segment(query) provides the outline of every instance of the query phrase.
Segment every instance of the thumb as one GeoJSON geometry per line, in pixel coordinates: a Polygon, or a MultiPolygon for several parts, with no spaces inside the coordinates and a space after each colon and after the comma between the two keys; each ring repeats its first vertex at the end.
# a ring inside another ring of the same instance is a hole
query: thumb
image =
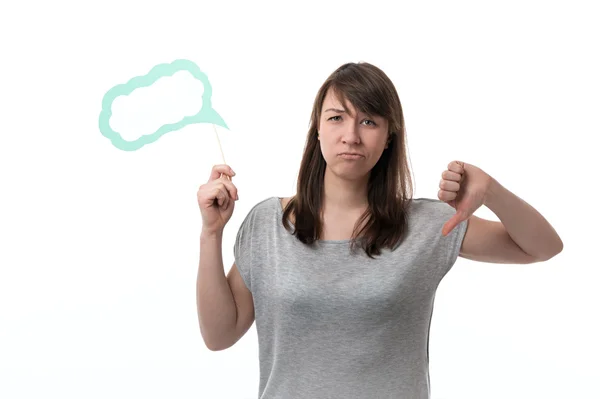
{"type": "Polygon", "coordinates": [[[465,220],[467,215],[462,212],[458,211],[445,223],[442,229],[442,233],[445,237],[446,236],[459,224],[465,220]]]}

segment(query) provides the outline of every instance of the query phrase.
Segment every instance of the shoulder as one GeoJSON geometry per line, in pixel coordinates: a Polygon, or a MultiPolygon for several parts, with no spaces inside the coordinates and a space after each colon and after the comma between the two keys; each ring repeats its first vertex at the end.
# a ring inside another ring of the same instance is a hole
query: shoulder
{"type": "MultiPolygon", "coordinates": [[[[433,237],[443,238],[442,233],[443,226],[455,215],[456,210],[451,206],[445,202],[438,199],[428,198],[415,198],[410,201],[407,211],[407,215],[409,224],[409,230],[419,233],[420,236],[427,237],[435,236],[433,237]]],[[[452,231],[448,239],[453,240],[457,239],[461,242],[467,226],[468,221],[464,221],[452,231]]]]}
{"type": "Polygon", "coordinates": [[[260,215],[272,212],[277,210],[277,206],[280,206],[280,198],[275,196],[271,196],[261,200],[250,207],[249,211],[247,212],[248,216],[251,215],[260,215]]]}
{"type": "Polygon", "coordinates": [[[270,196],[255,203],[247,210],[240,227],[242,229],[247,228],[269,222],[273,220],[273,218],[278,216],[281,205],[279,197],[274,196],[270,196]]]}
{"type": "Polygon", "coordinates": [[[407,210],[410,217],[418,219],[431,220],[436,220],[442,218],[451,217],[456,211],[448,204],[438,199],[420,197],[411,199],[409,202],[407,210]]]}

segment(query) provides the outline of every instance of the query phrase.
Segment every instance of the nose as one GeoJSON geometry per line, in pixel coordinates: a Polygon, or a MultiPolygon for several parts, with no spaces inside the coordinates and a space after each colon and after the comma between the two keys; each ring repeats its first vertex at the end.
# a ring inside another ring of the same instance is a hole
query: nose
{"type": "Polygon", "coordinates": [[[344,130],[344,135],[343,133],[342,139],[343,143],[347,143],[358,144],[360,143],[360,139],[358,126],[353,122],[348,124],[344,130]]]}

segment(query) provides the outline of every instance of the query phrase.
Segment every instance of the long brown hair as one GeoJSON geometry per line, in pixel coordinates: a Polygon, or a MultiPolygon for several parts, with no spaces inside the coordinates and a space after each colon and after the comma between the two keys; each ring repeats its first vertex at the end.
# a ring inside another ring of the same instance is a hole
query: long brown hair
{"type": "MultiPolygon", "coordinates": [[[[406,136],[403,112],[398,94],[392,82],[382,70],[372,64],[361,62],[359,63],[346,63],[335,70],[321,86],[314,101],[310,124],[297,182],[297,194],[293,196],[284,209],[282,221],[286,229],[291,232],[304,244],[311,244],[320,239],[322,232],[322,223],[321,214],[324,191],[324,176],[326,164],[321,152],[317,135],[323,101],[330,88],[339,96],[347,100],[358,110],[365,113],[379,115],[388,120],[390,132],[388,146],[383,152],[379,160],[371,170],[368,183],[368,208],[355,225],[352,240],[352,250],[356,247],[357,241],[361,241],[361,247],[370,258],[381,253],[382,248],[394,248],[402,242],[407,226],[406,211],[413,194],[412,181],[406,155],[406,136]],[[288,218],[293,212],[295,229],[291,228],[288,218]]],[[[346,111],[346,101],[341,101],[346,111]]]]}

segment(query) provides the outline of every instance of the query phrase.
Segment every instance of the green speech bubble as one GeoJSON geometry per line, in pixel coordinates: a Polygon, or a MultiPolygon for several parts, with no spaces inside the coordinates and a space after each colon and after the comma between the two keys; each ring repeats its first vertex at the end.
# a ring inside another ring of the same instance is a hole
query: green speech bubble
{"type": "Polygon", "coordinates": [[[147,144],[153,143],[166,133],[178,130],[188,125],[198,123],[211,123],[229,129],[220,115],[213,109],[211,104],[212,88],[207,76],[202,72],[196,64],[188,60],[180,59],[168,64],[160,64],[152,68],[147,75],[134,77],[124,84],[120,84],[110,89],[104,96],[102,102],[102,108],[99,119],[99,128],[102,134],[109,139],[115,147],[125,151],[135,151],[147,144]],[[185,117],[175,123],[166,124],[157,129],[154,133],[142,136],[134,141],[127,141],[117,132],[112,129],[109,122],[112,115],[112,104],[116,98],[122,95],[129,95],[136,89],[152,85],[160,78],[172,75],[180,71],[188,71],[195,78],[201,81],[205,87],[202,98],[202,107],[197,114],[185,117]]]}

